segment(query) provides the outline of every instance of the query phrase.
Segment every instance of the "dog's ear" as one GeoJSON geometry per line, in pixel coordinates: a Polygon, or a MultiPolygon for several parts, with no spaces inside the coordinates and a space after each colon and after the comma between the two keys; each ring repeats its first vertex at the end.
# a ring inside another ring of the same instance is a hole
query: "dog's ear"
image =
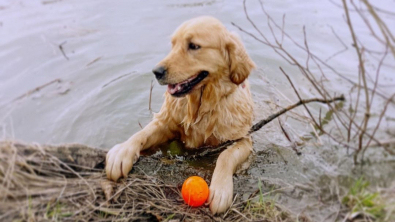
{"type": "Polygon", "coordinates": [[[228,57],[230,73],[230,78],[232,82],[238,85],[242,83],[248,77],[250,73],[255,67],[255,63],[251,59],[247,53],[241,41],[235,34],[228,32],[228,40],[226,46],[228,57]]]}

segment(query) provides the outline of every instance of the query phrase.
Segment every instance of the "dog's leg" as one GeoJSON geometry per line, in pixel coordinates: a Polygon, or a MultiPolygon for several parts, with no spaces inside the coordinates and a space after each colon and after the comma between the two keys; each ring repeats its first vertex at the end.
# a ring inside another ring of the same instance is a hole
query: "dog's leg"
{"type": "Polygon", "coordinates": [[[210,204],[210,209],[213,214],[220,213],[226,211],[232,203],[233,191],[233,175],[238,167],[244,162],[246,161],[252,150],[252,142],[250,137],[241,140],[232,145],[222,152],[218,158],[211,182],[210,189],[210,195],[208,200],[210,204]]]}
{"type": "Polygon", "coordinates": [[[167,124],[157,119],[152,120],[146,127],[131,137],[123,143],[115,145],[107,154],[106,159],[106,170],[107,178],[116,181],[121,177],[125,177],[126,178],[133,165],[138,159],[141,151],[148,148],[153,146],[164,142],[174,138],[174,134],[170,131],[167,124]]]}

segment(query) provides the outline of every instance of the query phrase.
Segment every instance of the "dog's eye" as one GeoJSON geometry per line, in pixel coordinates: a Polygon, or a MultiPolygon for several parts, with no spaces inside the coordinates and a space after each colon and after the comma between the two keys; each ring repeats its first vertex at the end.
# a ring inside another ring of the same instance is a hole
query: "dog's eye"
{"type": "Polygon", "coordinates": [[[188,48],[192,50],[196,50],[200,48],[200,46],[193,43],[189,43],[188,48]]]}

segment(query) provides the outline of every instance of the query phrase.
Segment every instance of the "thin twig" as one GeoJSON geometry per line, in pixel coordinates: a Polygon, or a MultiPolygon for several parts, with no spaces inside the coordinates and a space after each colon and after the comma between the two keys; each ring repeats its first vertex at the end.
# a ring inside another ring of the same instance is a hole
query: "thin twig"
{"type": "Polygon", "coordinates": [[[289,142],[290,142],[291,146],[291,147],[295,152],[298,156],[302,154],[297,148],[296,143],[291,137],[285,128],[281,120],[281,118],[278,118],[278,121],[281,129],[283,133],[289,142]]]}
{"type": "MultiPolygon", "coordinates": [[[[387,110],[389,103],[390,105],[390,100],[387,100],[386,104],[385,104],[384,108],[381,113],[377,124],[372,133],[373,138],[378,129],[385,114],[387,110]]],[[[362,153],[362,160],[364,156],[364,155],[372,140],[372,138],[370,138],[363,150],[362,153]]],[[[395,97],[395,92],[391,97],[391,98],[395,97]]],[[[385,146],[381,146],[384,147],[385,149],[385,146]]],[[[389,153],[391,153],[390,151],[389,153]]]]}
{"type": "Polygon", "coordinates": [[[150,90],[149,99],[149,111],[152,112],[151,103],[152,97],[152,93],[154,85],[154,81],[152,79],[151,82],[150,90]]]}
{"type": "Polygon", "coordinates": [[[366,0],[362,0],[362,1],[366,6],[368,9],[368,10],[375,20],[380,29],[381,32],[384,37],[388,47],[389,47],[394,57],[395,57],[395,48],[392,44],[390,40],[391,40],[394,42],[395,42],[395,38],[390,31],[387,26],[377,14],[374,9],[372,5],[366,0]]]}
{"type": "Polygon", "coordinates": [[[58,46],[64,57],[68,60],[69,60],[69,59],[64,51],[63,45],[64,45],[68,42],[66,41],[62,42],[64,43],[59,44],[59,46],[58,46]]]}
{"type": "Polygon", "coordinates": [[[116,79],[113,79],[107,83],[102,86],[102,88],[103,88],[118,80],[127,76],[131,75],[133,72],[125,74],[124,74],[115,78],[116,79]]]}
{"type": "Polygon", "coordinates": [[[99,57],[97,57],[97,58],[90,62],[86,65],[87,67],[98,61],[103,57],[101,56],[99,57]]]}
{"type": "Polygon", "coordinates": [[[11,103],[24,98],[31,95],[32,94],[39,91],[44,88],[48,86],[53,84],[54,83],[60,83],[62,80],[58,78],[56,79],[55,79],[42,85],[35,88],[31,90],[30,90],[22,95],[21,95],[14,99],[9,103],[11,103]]]}
{"type": "Polygon", "coordinates": [[[337,34],[334,30],[332,26],[328,26],[330,27],[332,32],[342,45],[343,45],[344,49],[341,50],[328,57],[325,61],[326,62],[327,62],[331,59],[340,54],[348,50],[348,47],[347,46],[343,41],[337,34]]]}
{"type": "Polygon", "coordinates": [[[356,155],[354,155],[354,162],[357,163],[357,157],[358,153],[362,150],[363,137],[366,131],[370,115],[370,107],[369,96],[368,87],[366,79],[366,75],[364,62],[362,58],[362,54],[363,50],[359,48],[358,41],[357,43],[355,32],[349,14],[348,6],[347,5],[346,0],[342,0],[347,20],[348,27],[349,27],[353,42],[358,56],[360,73],[361,79],[362,77],[363,86],[365,93],[366,110],[365,113],[362,130],[360,134],[359,135],[359,144],[358,149],[356,153],[356,155]]]}

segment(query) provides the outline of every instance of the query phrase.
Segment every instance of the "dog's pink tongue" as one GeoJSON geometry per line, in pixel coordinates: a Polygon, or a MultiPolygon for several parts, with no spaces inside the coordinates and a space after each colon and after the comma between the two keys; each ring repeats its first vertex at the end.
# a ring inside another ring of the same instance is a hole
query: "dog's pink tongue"
{"type": "Polygon", "coordinates": [[[176,85],[169,84],[168,87],[167,91],[171,94],[173,95],[174,94],[181,89],[181,88],[180,84],[174,84],[176,85]]]}

